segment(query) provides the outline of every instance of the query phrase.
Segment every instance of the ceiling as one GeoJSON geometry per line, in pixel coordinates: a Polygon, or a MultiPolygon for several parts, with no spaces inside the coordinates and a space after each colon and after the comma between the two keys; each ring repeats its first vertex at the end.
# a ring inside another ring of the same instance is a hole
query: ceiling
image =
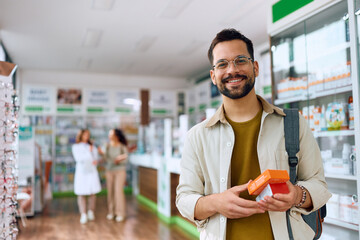
{"type": "Polygon", "coordinates": [[[267,42],[268,38],[266,29],[267,13],[267,1],[259,0],[228,0],[224,1],[214,0],[136,0],[129,1],[109,0],[0,0],[0,38],[13,62],[17,63],[20,69],[67,71],[80,71],[128,75],[190,78],[208,69],[207,50],[216,33],[225,28],[233,27],[239,30],[251,39],[255,46],[267,42]]]}

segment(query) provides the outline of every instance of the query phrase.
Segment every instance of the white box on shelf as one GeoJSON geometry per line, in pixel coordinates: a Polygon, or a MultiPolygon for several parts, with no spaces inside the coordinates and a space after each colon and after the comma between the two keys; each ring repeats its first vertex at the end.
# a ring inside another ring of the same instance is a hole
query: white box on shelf
{"type": "Polygon", "coordinates": [[[327,203],[327,217],[333,218],[335,219],[339,219],[339,194],[332,193],[332,196],[327,203]]]}

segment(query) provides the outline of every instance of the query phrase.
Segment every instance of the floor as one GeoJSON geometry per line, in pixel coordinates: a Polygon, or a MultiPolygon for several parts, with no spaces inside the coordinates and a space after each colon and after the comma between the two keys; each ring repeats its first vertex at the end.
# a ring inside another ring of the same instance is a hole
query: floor
{"type": "Polygon", "coordinates": [[[96,220],[83,225],[79,221],[80,217],[77,206],[76,198],[60,198],[54,199],[47,204],[42,213],[37,214],[33,217],[27,219],[25,228],[20,224],[20,232],[17,240],[75,240],[112,239],[141,240],[191,240],[198,239],[185,232],[177,226],[167,224],[161,221],[151,209],[139,203],[134,196],[127,195],[127,217],[124,222],[118,223],[114,221],[110,221],[106,219],[106,196],[101,196],[97,198],[97,208],[95,212],[96,220]]]}

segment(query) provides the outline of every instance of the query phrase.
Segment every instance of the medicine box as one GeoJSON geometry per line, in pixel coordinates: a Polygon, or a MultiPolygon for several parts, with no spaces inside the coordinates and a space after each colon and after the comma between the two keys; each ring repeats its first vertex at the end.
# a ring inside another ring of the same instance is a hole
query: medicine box
{"type": "Polygon", "coordinates": [[[271,183],[266,185],[266,186],[260,194],[256,197],[256,201],[264,200],[264,197],[267,196],[272,196],[277,193],[285,193],[283,194],[289,193],[289,190],[287,185],[285,181],[284,183],[275,183],[271,184],[271,183]]]}
{"type": "Polygon", "coordinates": [[[273,170],[267,169],[253,181],[248,184],[248,191],[250,195],[259,195],[265,187],[269,184],[280,183],[284,183],[288,181],[289,180],[289,176],[287,171],[285,170],[273,170]]]}

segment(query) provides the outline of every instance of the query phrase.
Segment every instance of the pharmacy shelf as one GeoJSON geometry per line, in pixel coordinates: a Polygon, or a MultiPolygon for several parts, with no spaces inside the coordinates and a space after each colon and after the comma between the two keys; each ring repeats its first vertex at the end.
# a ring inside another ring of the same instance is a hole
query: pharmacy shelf
{"type": "Polygon", "coordinates": [[[331,174],[325,173],[325,177],[328,178],[336,179],[345,180],[349,180],[356,181],[357,179],[357,177],[352,175],[345,175],[335,174],[331,174]]]}
{"type": "MultiPolygon", "coordinates": [[[[335,46],[328,47],[327,51],[322,52],[319,54],[312,56],[312,58],[307,61],[309,62],[319,61],[319,59],[321,59],[330,55],[336,53],[340,51],[343,51],[350,48],[350,42],[344,42],[335,46]]],[[[287,63],[289,64],[285,64],[279,67],[275,67],[273,68],[273,72],[285,71],[289,71],[290,68],[295,66],[304,65],[308,63],[305,61],[301,61],[293,62],[295,61],[291,61],[287,63]]]]}
{"type": "Polygon", "coordinates": [[[352,85],[347,85],[345,86],[338,87],[336,88],[328,89],[320,91],[315,91],[317,92],[311,93],[309,95],[309,100],[314,99],[321,97],[338,94],[340,93],[351,92],[352,90],[352,85]]]}
{"type": "Polygon", "coordinates": [[[302,94],[304,95],[300,95],[293,97],[286,98],[280,99],[276,99],[274,100],[274,104],[277,105],[288,103],[301,101],[305,101],[309,99],[308,98],[307,94],[302,94]]]}
{"type": "Polygon", "coordinates": [[[359,231],[359,225],[345,222],[340,220],[335,219],[327,217],[326,217],[324,221],[325,223],[341,227],[355,231],[359,231]]]}
{"type": "Polygon", "coordinates": [[[347,85],[345,86],[338,87],[336,88],[328,89],[311,93],[305,93],[301,95],[298,95],[293,97],[276,99],[274,100],[274,104],[277,105],[294,102],[310,100],[331,95],[334,95],[347,92],[351,92],[352,90],[352,85],[347,85]]]}
{"type": "Polygon", "coordinates": [[[355,135],[355,131],[353,130],[337,130],[335,131],[314,131],[313,134],[315,138],[321,137],[325,137],[342,136],[353,136],[355,135]]]}

